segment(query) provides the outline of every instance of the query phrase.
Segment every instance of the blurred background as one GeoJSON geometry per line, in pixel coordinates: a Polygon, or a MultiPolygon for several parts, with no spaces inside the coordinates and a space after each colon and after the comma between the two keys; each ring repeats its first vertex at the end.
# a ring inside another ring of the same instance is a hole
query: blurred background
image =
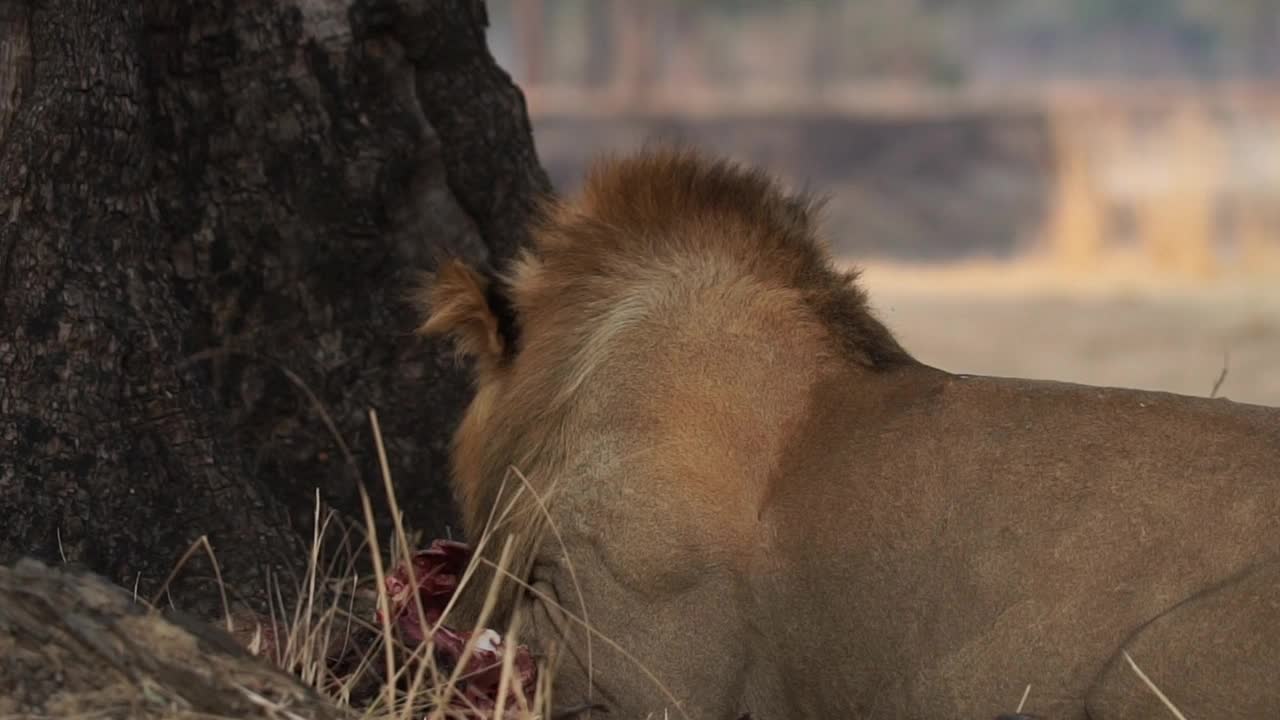
{"type": "Polygon", "coordinates": [[[666,138],[690,142],[767,168],[793,186],[827,196],[824,229],[841,260],[861,266],[877,311],[921,360],[950,370],[1137,387],[1280,405],[1280,0],[490,0],[490,47],[526,93],[538,151],[558,190],[573,191],[592,156],[666,138]]]}

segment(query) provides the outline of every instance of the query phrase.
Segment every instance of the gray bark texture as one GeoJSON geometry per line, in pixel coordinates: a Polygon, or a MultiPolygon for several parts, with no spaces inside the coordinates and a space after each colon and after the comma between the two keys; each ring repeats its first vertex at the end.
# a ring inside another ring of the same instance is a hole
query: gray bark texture
{"type": "MultiPolygon", "coordinates": [[[[448,347],[414,337],[415,313],[403,297],[440,252],[499,267],[523,241],[523,223],[537,195],[550,189],[535,155],[522,96],[487,51],[485,5],[479,0],[156,0],[138,3],[0,0],[0,252],[0,565],[28,555],[49,563],[74,562],[149,596],[196,538],[207,535],[232,594],[262,608],[270,577],[294,588],[317,492],[327,504],[362,525],[357,483],[369,488],[385,539],[389,525],[368,414],[376,410],[406,523],[430,536],[445,534],[453,514],[446,483],[448,439],[470,390],[448,347]]],[[[170,588],[177,606],[205,616],[218,614],[209,565],[199,552],[170,588]]]]}
{"type": "Polygon", "coordinates": [[[166,617],[135,602],[125,591],[97,576],[67,572],[25,559],[12,568],[0,567],[0,718],[62,718],[85,717],[125,720],[193,720],[203,718],[338,720],[356,715],[339,709],[290,676],[246,652],[228,634],[175,612],[166,617]]]}

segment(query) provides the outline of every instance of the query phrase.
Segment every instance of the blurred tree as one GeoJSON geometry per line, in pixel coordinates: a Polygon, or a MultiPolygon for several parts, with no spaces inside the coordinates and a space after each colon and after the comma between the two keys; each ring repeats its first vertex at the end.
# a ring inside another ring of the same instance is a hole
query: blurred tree
{"type": "Polygon", "coordinates": [[[1130,25],[1143,24],[1150,26],[1169,26],[1177,22],[1181,17],[1181,0],[1076,0],[1078,17],[1088,26],[1097,26],[1117,23],[1130,25]]]}
{"type": "Polygon", "coordinates": [[[1235,55],[1233,60],[1248,72],[1263,75],[1280,72],[1280,2],[1273,0],[1183,0],[1183,13],[1212,30],[1221,41],[1218,46],[1235,55]]]}
{"type": "MultiPolygon", "coordinates": [[[[667,81],[677,65],[681,79],[698,75],[739,76],[747,54],[761,50],[731,39],[754,19],[781,31],[803,33],[810,41],[806,56],[781,60],[816,93],[843,80],[897,81],[956,84],[964,81],[980,58],[1002,57],[1015,66],[1023,56],[1044,73],[1075,73],[1084,79],[1094,70],[1111,76],[1148,77],[1153,63],[1168,75],[1206,73],[1230,65],[1234,70],[1259,78],[1280,67],[1280,1],[1264,0],[541,0],[565,11],[589,16],[575,26],[587,28],[584,79],[596,87],[612,76],[623,91],[639,98],[658,80],[667,81]],[[1147,65],[1128,63],[1127,58],[1146,58],[1147,65]],[[729,39],[718,48],[712,38],[729,39]],[[679,49],[679,60],[668,56],[679,49]]],[[[516,4],[533,0],[499,0],[516,4]]]]}
{"type": "Polygon", "coordinates": [[[547,20],[543,0],[514,0],[513,13],[513,20],[518,40],[523,75],[522,80],[526,85],[533,86],[541,84],[544,80],[543,72],[544,64],[544,36],[547,20]]]}
{"type": "Polygon", "coordinates": [[[606,0],[589,0],[585,3],[587,40],[586,65],[584,76],[585,83],[589,88],[598,89],[605,87],[611,81],[616,65],[613,51],[616,46],[615,29],[613,15],[615,4],[606,0]]]}
{"type": "Polygon", "coordinates": [[[609,0],[613,6],[614,31],[613,36],[617,45],[617,53],[613,64],[615,71],[613,86],[626,102],[642,102],[652,88],[655,77],[654,19],[656,10],[654,2],[636,2],[632,0],[609,0]]]}

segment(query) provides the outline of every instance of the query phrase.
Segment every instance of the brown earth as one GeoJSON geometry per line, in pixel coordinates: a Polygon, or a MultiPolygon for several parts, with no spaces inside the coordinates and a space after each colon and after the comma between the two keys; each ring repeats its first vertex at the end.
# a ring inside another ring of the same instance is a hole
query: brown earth
{"type": "Polygon", "coordinates": [[[1280,283],[1275,276],[1222,277],[1210,282],[1180,281],[1114,262],[1111,272],[1072,276],[1029,261],[1013,263],[974,263],[946,268],[865,263],[864,280],[875,308],[907,348],[924,362],[957,372],[1051,379],[1209,396],[1226,363],[1227,373],[1217,394],[1238,401],[1280,406],[1280,283]]]}

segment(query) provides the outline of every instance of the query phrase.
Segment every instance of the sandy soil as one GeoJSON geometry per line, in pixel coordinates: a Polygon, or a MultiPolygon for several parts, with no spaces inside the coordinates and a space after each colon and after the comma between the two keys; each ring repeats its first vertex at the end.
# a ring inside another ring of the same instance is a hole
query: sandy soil
{"type": "Polygon", "coordinates": [[[1177,280],[1114,264],[1109,273],[1069,274],[1024,260],[1016,264],[982,263],[944,267],[860,264],[874,309],[916,356],[924,362],[956,372],[1062,380],[1092,384],[1150,389],[1209,396],[1226,363],[1227,373],[1218,394],[1238,401],[1280,406],[1280,275],[1219,278],[1206,281],[1177,280]]]}

